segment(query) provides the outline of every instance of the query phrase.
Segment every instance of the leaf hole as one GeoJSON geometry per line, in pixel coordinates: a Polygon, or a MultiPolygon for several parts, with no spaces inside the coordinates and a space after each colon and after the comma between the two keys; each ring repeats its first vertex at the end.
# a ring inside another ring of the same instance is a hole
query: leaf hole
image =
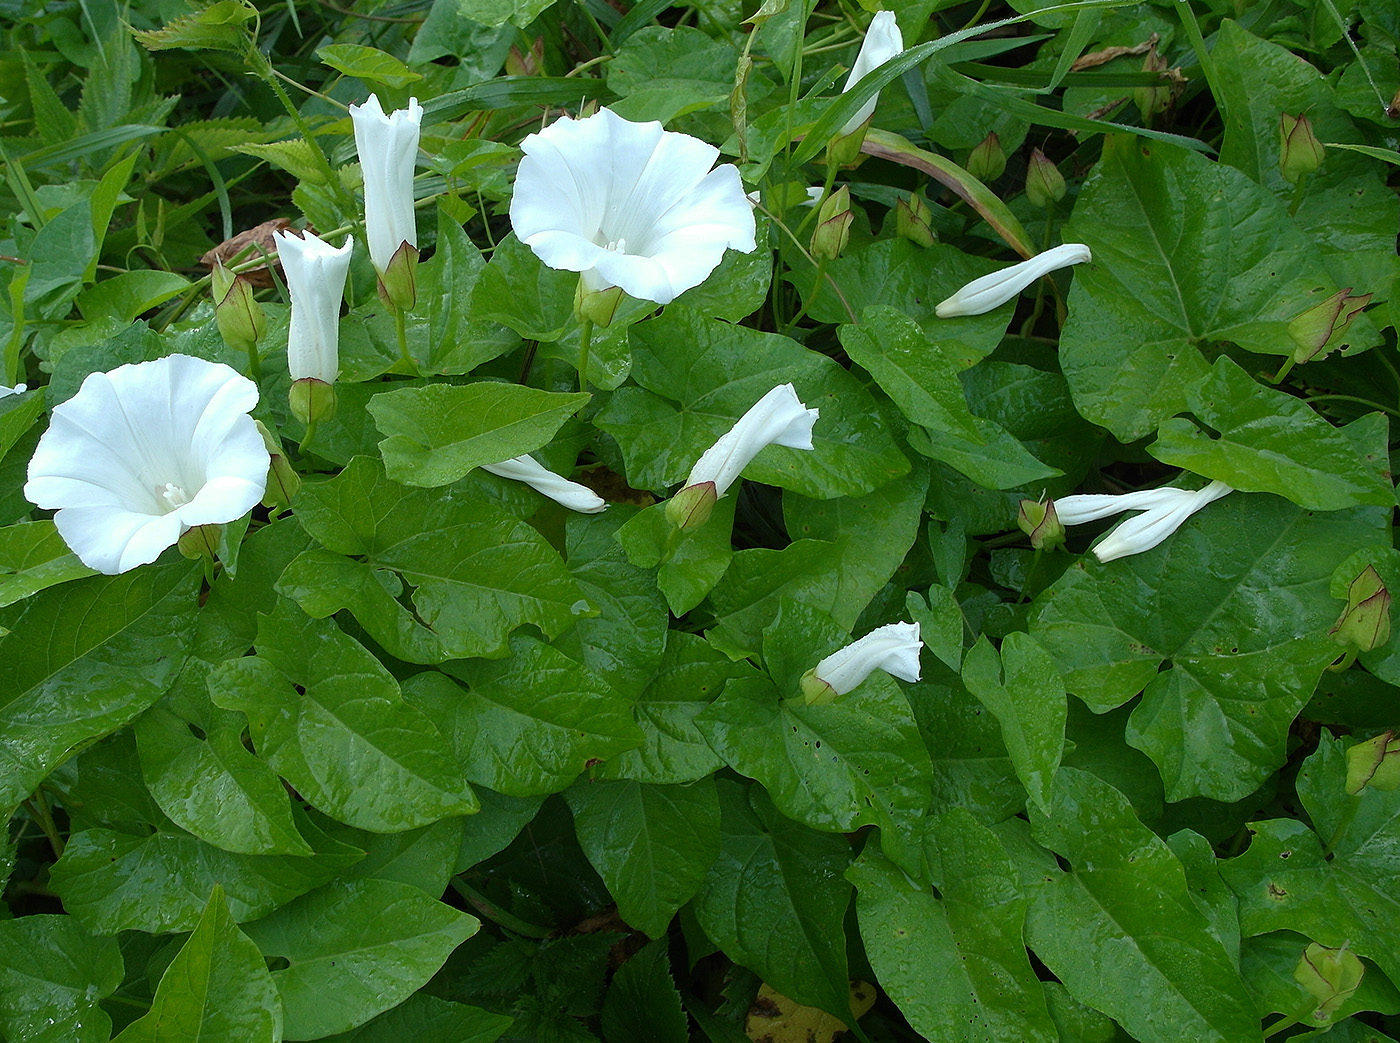
{"type": "Polygon", "coordinates": [[[187,726],[191,734],[197,739],[202,741],[206,739],[206,734],[204,730],[192,722],[188,722],[187,726]]]}

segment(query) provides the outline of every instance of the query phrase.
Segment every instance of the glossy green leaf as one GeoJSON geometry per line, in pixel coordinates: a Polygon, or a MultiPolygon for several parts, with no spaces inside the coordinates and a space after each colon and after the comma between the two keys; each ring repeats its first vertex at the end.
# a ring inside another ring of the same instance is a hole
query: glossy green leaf
{"type": "Polygon", "coordinates": [[[718,501],[705,525],[692,533],[682,533],[666,516],[667,501],[663,501],[636,514],[618,530],[617,537],[632,565],[657,569],[656,584],[666,599],[672,613],[679,616],[696,607],[714,587],[728,567],[733,556],[732,533],[735,511],[742,486],[737,484],[718,501]]]}
{"type": "Polygon", "coordinates": [[[480,921],[431,898],[408,884],[373,879],[329,884],[245,928],[264,956],[285,958],[289,966],[272,973],[282,1000],[286,1040],[314,1039],[351,1029],[404,1000],[429,980],[455,948],[479,929],[480,921]]]}
{"type": "Polygon", "coordinates": [[[705,740],[694,719],[714,700],[727,680],[754,676],[754,669],[745,661],[734,662],[697,636],[671,629],[660,663],[633,705],[633,714],[643,736],[642,744],[594,767],[595,778],[626,779],[660,785],[692,782],[703,779],[724,763],[705,740]]]}
{"type": "Polygon", "coordinates": [[[1075,769],[1064,768],[1057,774],[1050,818],[1031,817],[1034,838],[1069,861],[1073,870],[1044,885],[1032,899],[1025,927],[1030,948],[1077,997],[1110,1015],[1143,1043],[1169,1043],[1188,1033],[1193,1039],[1235,1043],[1262,1038],[1251,998],[1227,950],[1189,896],[1184,869],[1166,845],[1137,820],[1125,798],[1111,786],[1075,769]]]}
{"type": "Polygon", "coordinates": [[[530,638],[518,637],[511,640],[511,657],[495,661],[475,660],[455,662],[444,667],[444,673],[423,672],[404,684],[410,703],[432,718],[449,738],[468,779],[511,797],[552,793],[566,788],[589,762],[605,759],[639,745],[642,736],[630,713],[630,701],[583,666],[552,647],[530,638]],[[514,751],[511,757],[502,757],[502,751],[514,751]]]}
{"type": "Polygon", "coordinates": [[[246,713],[257,753],[312,805],[350,825],[383,832],[414,828],[448,816],[472,813],[479,807],[446,742],[434,724],[402,699],[397,682],[370,652],[330,621],[312,620],[283,598],[272,615],[261,616],[256,644],[258,655],[225,662],[209,676],[210,693],[217,705],[246,713]]]}
{"type": "MultiPolygon", "coordinates": [[[[523,338],[550,343],[560,338],[573,320],[573,299],[580,279],[576,273],[548,268],[512,233],[496,245],[491,258],[481,275],[471,302],[471,320],[497,323],[512,329],[523,338]]],[[[572,97],[577,98],[580,87],[575,87],[572,97]]]]}
{"type": "Polygon", "coordinates": [[[364,856],[360,850],[331,840],[301,815],[301,828],[313,848],[312,856],[242,855],[225,852],[173,828],[137,833],[107,829],[88,829],[72,835],[60,860],[52,868],[53,887],[63,898],[66,909],[85,924],[109,934],[125,929],[161,933],[193,929],[203,913],[211,887],[222,886],[235,921],[257,918],[330,880],[364,856]]]}
{"type": "Polygon", "coordinates": [[[317,48],[316,55],[324,63],[344,75],[395,88],[402,88],[422,78],[421,74],[413,71],[392,55],[372,47],[353,44],[333,44],[317,48]]]}
{"type": "Polygon", "coordinates": [[[750,478],[817,498],[863,494],[907,472],[909,467],[880,421],[870,394],[848,373],[828,359],[785,338],[710,319],[673,305],[659,318],[639,324],[631,329],[634,380],[645,390],[625,389],[615,392],[596,419],[599,426],[614,436],[623,450],[628,480],[635,487],[661,490],[684,480],[699,456],[772,387],[791,381],[804,404],[822,413],[813,430],[814,451],[766,447],[743,472],[750,478]]]}
{"type": "Polygon", "coordinates": [[[1376,1011],[1386,1014],[1400,1013],[1400,992],[1374,965],[1363,962],[1365,970],[1358,990],[1330,1014],[1319,1018],[1314,1015],[1318,1003],[1293,976],[1311,940],[1305,936],[1291,932],[1281,931],[1247,940],[1242,951],[1241,970],[1251,990],[1255,994],[1261,1015],[1266,1017],[1274,1013],[1292,1015],[1303,1012],[1302,1024],[1316,1026],[1341,1020],[1361,1011],[1376,1011]]]}
{"type": "Polygon", "coordinates": [[[282,1013],[273,979],[257,946],[239,930],[229,912],[222,888],[216,885],[194,930],[161,976],[149,1011],[128,1026],[116,1039],[122,1043],[184,1043],[205,1039],[236,1039],[243,1043],[278,1043],[282,1037],[282,1013]]]}
{"type": "MultiPolygon", "coordinates": [[[[1369,465],[1353,441],[1292,395],[1261,386],[1227,356],[1220,357],[1203,383],[1186,391],[1186,408],[1199,423],[1180,417],[1163,422],[1149,451],[1161,461],[1249,492],[1273,492],[1306,508],[1327,511],[1365,504],[1392,507],[1396,497],[1392,482],[1369,465]]],[[[1372,460],[1383,455],[1383,440],[1378,438],[1372,460]]]]}
{"type": "Polygon", "coordinates": [[[1288,728],[1338,649],[1325,632],[1335,620],[1338,605],[1326,593],[1333,568],[1352,552],[1373,541],[1384,512],[1372,507],[1316,515],[1274,497],[1235,493],[1206,507],[1155,549],[1103,565],[1087,559],[1072,567],[1039,599],[1031,617],[1031,634],[1058,659],[1068,689],[1100,713],[1145,692],[1129,723],[1128,741],[1149,754],[1161,770],[1169,801],[1199,794],[1232,801],[1248,794],[1284,761],[1288,728]]]}
{"type": "Polygon", "coordinates": [[[848,975],[843,921],[852,890],[842,876],[851,859],[845,839],[813,831],[778,814],[761,791],[729,781],[718,781],[721,807],[721,849],[693,905],[696,918],[708,937],[736,962],[752,970],[783,995],[840,1016],[849,1014],[848,975]]]}
{"type": "Polygon", "coordinates": [[[51,588],[0,611],[0,660],[7,664],[8,682],[0,701],[0,805],[14,806],[74,749],[127,723],[157,700],[172,683],[191,647],[201,572],[191,562],[179,561],[170,564],[146,566],[115,577],[94,577],[51,588]]]}
{"type": "Polygon", "coordinates": [[[1054,659],[1027,634],[1014,632],[1006,636],[999,654],[983,636],[967,653],[961,670],[964,684],[1000,722],[1003,739],[1033,807],[1048,815],[1053,781],[1063,751],[1067,710],[1064,684],[1054,659]]]}
{"type": "Polygon", "coordinates": [[[0,607],[5,607],[49,587],[94,574],[69,549],[50,520],[24,523],[0,528],[0,579],[0,607]]]}
{"type": "Polygon", "coordinates": [[[402,1003],[361,1026],[348,1032],[324,1038],[330,1043],[400,1043],[407,1039],[417,1043],[494,1043],[512,1023],[510,1017],[465,1004],[447,1001],[423,992],[416,992],[402,1003]]]}
{"type": "Polygon", "coordinates": [[[668,27],[650,26],[632,34],[607,67],[607,86],[620,97],[612,107],[619,115],[633,121],[657,120],[668,125],[676,116],[726,103],[734,86],[733,68],[738,56],[733,47],[689,26],[668,27]]]}
{"type": "Polygon", "coordinates": [[[1056,1043],[1058,1038],[1021,938],[1028,898],[1019,886],[1011,863],[996,836],[961,809],[929,821],[926,849],[934,853],[933,875],[942,899],[868,846],[846,873],[857,889],[857,908],[862,939],[882,987],[909,1021],[912,1028],[931,1043],[951,1043],[979,1039],[1056,1043]]]}
{"type": "Polygon", "coordinates": [[[406,489],[386,477],[376,460],[358,457],[330,482],[302,487],[297,514],[304,528],[327,549],[292,564],[278,586],[308,612],[323,617],[348,607],[368,632],[390,652],[413,662],[505,654],[508,634],[516,627],[531,622],[550,637],[561,634],[580,616],[594,612],[554,549],[533,528],[504,514],[470,483],[432,491],[406,489]],[[384,570],[393,570],[412,586],[413,612],[397,601],[397,580],[384,570]]]}
{"type": "Polygon", "coordinates": [[[38,1043],[105,1043],[111,1036],[111,1018],[98,1004],[118,989],[124,976],[123,962],[116,938],[90,936],[72,916],[41,914],[0,921],[0,1028],[10,1040],[38,1043]]]}
{"type": "Polygon", "coordinates": [[[1125,442],[1142,437],[1163,420],[1187,408],[1187,394],[1209,371],[1200,349],[1214,341],[1230,341],[1250,350],[1281,356],[1294,350],[1286,328],[1291,319],[1336,291],[1317,254],[1277,200],[1240,172],[1183,149],[1121,137],[1106,140],[1103,158],[1079,198],[1063,238],[1091,246],[1095,261],[1077,267],[1059,354],[1076,403],[1086,419],[1104,426],[1125,442]]]}
{"type": "Polygon", "coordinates": [[[377,426],[387,437],[379,444],[389,477],[406,485],[433,487],[451,484],[481,465],[505,461],[545,446],[565,421],[588,401],[588,395],[547,392],[519,385],[485,382],[459,386],[434,384],[376,395],[368,405],[377,426]]]}
{"type": "Polygon", "coordinates": [[[566,792],[581,846],[617,901],[619,915],[626,924],[655,938],[662,938],[677,910],[697,892],[720,848],[720,809],[712,778],[690,784],[662,786],[636,782],[613,782],[582,780],[566,792]]]}

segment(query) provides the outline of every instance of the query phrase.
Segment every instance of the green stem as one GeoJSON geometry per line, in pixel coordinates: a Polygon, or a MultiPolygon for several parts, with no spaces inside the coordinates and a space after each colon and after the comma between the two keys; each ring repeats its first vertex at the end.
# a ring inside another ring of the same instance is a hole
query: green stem
{"type": "MultiPolygon", "coordinates": [[[[1028,337],[1034,329],[1043,313],[1046,284],[1049,278],[1043,278],[1037,281],[1037,290],[1032,313],[1021,327],[1021,337],[1028,337]]],[[[1053,200],[1047,210],[1046,220],[1041,251],[1049,250],[1053,234],[1056,210],[1053,200]]]]}
{"type": "Polygon", "coordinates": [[[1304,1015],[1281,1015],[1277,1020],[1263,1028],[1263,1036],[1267,1038],[1299,1022],[1304,1015]]]}
{"type": "Polygon", "coordinates": [[[394,313],[396,336],[401,357],[408,367],[411,375],[422,376],[421,371],[416,361],[409,352],[406,329],[406,316],[403,308],[393,307],[394,313]]]}
{"type": "Polygon", "coordinates": [[[253,45],[248,51],[247,59],[255,74],[271,89],[311,148],[313,158],[328,186],[347,211],[354,211],[355,205],[331,167],[327,158],[306,119],[292,101],[275,74],[268,59],[253,45]]]}
{"type": "Polygon", "coordinates": [[[1303,400],[1310,404],[1317,401],[1328,400],[1337,400],[1353,402],[1364,405],[1396,417],[1400,418],[1400,409],[1392,408],[1370,400],[1356,396],[1340,394],[1319,394],[1303,400]]]}
{"type": "Polygon", "coordinates": [[[579,383],[579,391],[587,391],[587,372],[594,324],[591,319],[583,318],[581,322],[579,361],[578,365],[579,383]]]}
{"type": "Polygon", "coordinates": [[[1295,364],[1295,360],[1293,356],[1289,355],[1271,380],[1271,383],[1277,385],[1287,376],[1295,364]]]}
{"type": "Polygon", "coordinates": [[[610,40],[606,32],[599,23],[585,0],[579,0],[578,5],[587,21],[598,37],[603,48],[606,52],[611,49],[610,40]]]}
{"type": "Polygon", "coordinates": [[[42,788],[35,792],[30,800],[25,801],[25,805],[39,824],[47,839],[56,858],[61,858],[64,851],[64,842],[58,830],[42,788]]]}
{"type": "Polygon", "coordinates": [[[260,356],[256,342],[250,342],[247,348],[250,376],[254,383],[260,383],[261,377],[260,356]]]}
{"type": "Polygon", "coordinates": [[[805,315],[810,305],[815,299],[819,291],[828,261],[826,257],[822,257],[817,261],[816,274],[812,293],[786,325],[782,335],[788,335],[805,315]]]}
{"type": "Polygon", "coordinates": [[[821,208],[830,196],[837,172],[837,166],[828,159],[825,179],[822,193],[816,203],[810,207],[809,211],[798,225],[795,236],[800,237],[808,225],[819,213],[821,208]]]}
{"type": "Polygon", "coordinates": [[[306,452],[313,439],[316,432],[317,422],[314,417],[307,422],[305,433],[299,444],[299,447],[302,453],[306,452]]]}
{"type": "Polygon", "coordinates": [[[508,912],[458,878],[452,878],[451,885],[453,889],[482,915],[510,931],[530,938],[544,938],[553,933],[551,929],[525,921],[508,912]]]}
{"type": "Polygon", "coordinates": [[[1289,208],[1289,213],[1290,217],[1295,216],[1300,206],[1304,196],[1309,175],[1302,174],[1295,185],[1289,208]]]}
{"type": "Polygon", "coordinates": [[[1176,0],[1182,17],[1182,22],[1208,85],[1218,105],[1225,96],[1221,88],[1220,79],[1212,58],[1208,51],[1202,34],[1189,0],[1176,0]]]}

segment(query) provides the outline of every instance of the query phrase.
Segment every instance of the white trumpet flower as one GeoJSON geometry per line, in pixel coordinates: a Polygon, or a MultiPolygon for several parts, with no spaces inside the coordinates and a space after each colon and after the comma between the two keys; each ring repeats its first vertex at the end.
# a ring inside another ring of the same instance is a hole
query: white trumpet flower
{"type": "Polygon", "coordinates": [[[1128,510],[1137,510],[1145,512],[1122,523],[1092,549],[1099,561],[1106,562],[1152,549],[1161,543],[1198,510],[1234,490],[1217,479],[1197,491],[1167,487],[1118,495],[1100,494],[1071,495],[1055,501],[1055,508],[1061,522],[1067,526],[1101,519],[1128,510]]]}
{"type": "MultiPolygon", "coordinates": [[[[843,89],[843,93],[849,91],[866,75],[901,53],[904,48],[902,35],[892,11],[879,11],[873,18],[843,89]]],[[[854,132],[873,115],[878,99],[878,93],[865,103],[838,133],[838,137],[843,137],[854,132]]]]}
{"type": "Polygon", "coordinates": [[[417,156],[423,110],[416,98],[411,98],[408,107],[386,115],[376,95],[372,93],[363,106],[349,105],[357,148],[364,179],[366,236],[372,264],[381,275],[389,269],[392,259],[404,244],[416,249],[417,241],[413,188],[413,175],[417,156]]]}
{"type": "Polygon", "coordinates": [[[730,163],[711,169],[719,153],[715,147],[688,135],[664,131],[660,122],[633,123],[605,109],[580,121],[565,117],[525,138],[509,214],[515,233],[548,267],[580,272],[585,293],[616,287],[635,298],[666,304],[710,275],[729,247],[747,253],[755,249],[755,221],[736,168],[730,163]]]}
{"type": "Polygon", "coordinates": [[[262,499],[271,460],[251,411],[258,401],[258,386],[228,366],[177,353],[158,360],[125,365],[109,372],[90,374],[73,397],[53,409],[50,424],[30,461],[24,495],[41,508],[58,510],[53,520],[66,543],[90,569],[114,575],[153,561],[191,527],[224,524],[240,518],[262,499]]]}
{"type": "Polygon", "coordinates": [[[938,317],[945,318],[983,314],[1018,296],[1024,289],[1046,274],[1067,266],[1092,260],[1089,247],[1083,244],[1067,243],[1043,252],[1029,259],[971,281],[938,305],[935,310],[938,317]]]}
{"type": "Polygon", "coordinates": [[[353,238],[348,237],[342,247],[334,248],[307,230],[299,236],[281,232],[273,232],[291,300],[291,314],[288,339],[288,364],[292,380],[313,379],[333,385],[339,372],[338,349],[339,312],[353,247],[353,238]]]}
{"type": "Polygon", "coordinates": [[[548,470],[527,454],[496,464],[483,465],[483,469],[504,478],[524,483],[569,509],[582,513],[599,513],[606,509],[607,503],[589,488],[548,470]]]}
{"type": "Polygon", "coordinates": [[[823,659],[802,678],[803,694],[809,704],[821,704],[854,690],[877,668],[908,682],[918,681],[920,677],[919,655],[922,648],[919,624],[901,622],[884,625],[823,659]]]}

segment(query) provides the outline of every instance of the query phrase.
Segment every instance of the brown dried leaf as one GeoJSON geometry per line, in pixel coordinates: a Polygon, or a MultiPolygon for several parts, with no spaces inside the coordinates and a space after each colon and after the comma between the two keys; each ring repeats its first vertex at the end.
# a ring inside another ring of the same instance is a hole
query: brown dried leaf
{"type": "Polygon", "coordinates": [[[1076,72],[1100,66],[1119,57],[1142,55],[1154,49],[1159,40],[1158,34],[1154,33],[1145,41],[1132,47],[1113,46],[1083,55],[1072,64],[1071,71],[1076,72]]]}
{"type": "MultiPolygon", "coordinates": [[[[200,263],[212,269],[217,260],[227,266],[245,263],[261,256],[275,259],[277,253],[273,233],[291,231],[292,223],[289,219],[278,217],[239,233],[210,250],[200,258],[200,263]]],[[[241,272],[254,286],[269,287],[273,285],[272,273],[268,271],[266,263],[262,263],[241,272]]]]}

